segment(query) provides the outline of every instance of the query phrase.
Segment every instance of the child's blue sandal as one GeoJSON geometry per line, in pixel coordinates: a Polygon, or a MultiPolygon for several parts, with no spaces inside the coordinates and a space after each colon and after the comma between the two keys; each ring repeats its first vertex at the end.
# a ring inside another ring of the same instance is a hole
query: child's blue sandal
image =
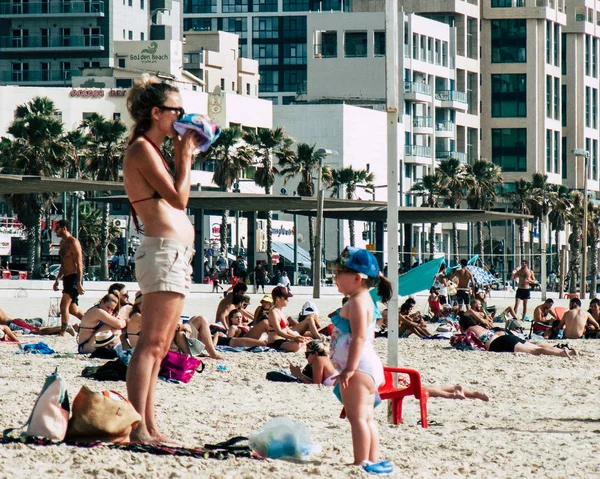
{"type": "Polygon", "coordinates": [[[364,461],[362,465],[363,469],[367,472],[372,474],[385,475],[389,474],[393,472],[393,464],[389,461],[382,461],[378,463],[373,463],[368,461],[364,461]]]}

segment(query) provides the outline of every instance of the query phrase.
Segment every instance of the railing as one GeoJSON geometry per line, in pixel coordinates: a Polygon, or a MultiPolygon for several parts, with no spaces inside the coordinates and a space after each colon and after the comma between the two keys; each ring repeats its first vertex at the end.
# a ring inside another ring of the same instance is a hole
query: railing
{"type": "Polygon", "coordinates": [[[436,131],[441,132],[450,132],[454,131],[454,122],[447,120],[444,120],[440,121],[436,121],[436,131]]]}
{"type": "Polygon", "coordinates": [[[70,83],[71,78],[82,74],[80,70],[23,70],[19,71],[5,71],[1,72],[2,83],[30,83],[53,82],[61,82],[70,83]]]}
{"type": "Polygon", "coordinates": [[[299,95],[303,95],[307,93],[307,82],[305,81],[303,82],[302,82],[297,85],[296,94],[299,95]]]}
{"type": "Polygon", "coordinates": [[[413,127],[416,128],[431,128],[433,124],[433,118],[429,116],[417,116],[413,118],[413,127]]]}
{"type": "Polygon", "coordinates": [[[467,161],[467,157],[466,153],[462,152],[452,151],[444,151],[436,150],[436,159],[446,159],[453,158],[458,160],[462,163],[466,163],[467,161]]]}
{"type": "Polygon", "coordinates": [[[71,35],[69,36],[28,36],[12,37],[8,36],[0,37],[0,48],[9,49],[13,48],[17,49],[24,48],[71,48],[104,47],[104,35],[71,35]]]}
{"type": "Polygon", "coordinates": [[[436,92],[435,97],[437,100],[444,101],[452,101],[464,103],[468,103],[467,98],[467,93],[454,90],[441,90],[436,92]]]}
{"type": "Polygon", "coordinates": [[[196,67],[204,64],[204,56],[203,52],[192,52],[190,53],[185,53],[183,56],[183,61],[184,65],[188,65],[192,67],[196,67]]]}
{"type": "Polygon", "coordinates": [[[4,2],[0,3],[0,15],[29,15],[52,14],[104,14],[104,1],[100,0],[92,1],[76,1],[54,2],[4,2]]]}
{"type": "Polygon", "coordinates": [[[431,87],[427,83],[404,81],[404,89],[405,93],[416,93],[428,95],[431,95],[431,87]]]}
{"type": "Polygon", "coordinates": [[[405,145],[405,156],[424,157],[431,158],[431,148],[426,146],[412,145],[405,145]]]}

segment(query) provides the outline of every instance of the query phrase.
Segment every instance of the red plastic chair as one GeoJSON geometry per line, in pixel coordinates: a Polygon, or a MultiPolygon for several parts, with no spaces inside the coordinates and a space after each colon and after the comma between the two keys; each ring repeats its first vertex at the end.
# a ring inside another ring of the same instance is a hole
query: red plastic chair
{"type": "Polygon", "coordinates": [[[21,280],[27,280],[28,276],[28,272],[26,271],[19,271],[18,274],[18,279],[21,280]]]}
{"type": "Polygon", "coordinates": [[[2,270],[2,279],[12,279],[12,274],[10,270],[2,270]]]}
{"type": "MultiPolygon", "coordinates": [[[[429,391],[422,387],[420,373],[414,369],[406,368],[397,368],[384,366],[384,374],[385,382],[378,390],[380,396],[382,400],[392,400],[393,423],[396,425],[402,423],[402,407],[403,401],[406,396],[414,396],[420,403],[421,424],[423,428],[428,428],[427,415],[427,401],[429,397],[429,391]],[[407,374],[409,381],[399,378],[399,387],[394,387],[393,374],[407,374]]],[[[346,417],[344,408],[340,415],[342,419],[346,417]]]]}

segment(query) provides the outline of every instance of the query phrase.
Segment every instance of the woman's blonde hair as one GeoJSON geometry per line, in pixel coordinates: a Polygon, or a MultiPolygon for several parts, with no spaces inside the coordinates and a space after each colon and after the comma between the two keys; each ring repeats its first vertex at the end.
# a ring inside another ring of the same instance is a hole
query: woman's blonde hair
{"type": "Polygon", "coordinates": [[[144,75],[141,81],[135,83],[135,85],[131,88],[127,97],[127,109],[134,122],[132,130],[132,137],[134,138],[147,132],[152,127],[152,108],[163,106],[170,93],[179,92],[178,88],[165,82],[160,82],[148,75],[144,75]]]}
{"type": "Polygon", "coordinates": [[[306,348],[307,353],[314,353],[320,356],[327,356],[329,353],[327,345],[323,341],[319,340],[313,340],[308,342],[306,348]]]}

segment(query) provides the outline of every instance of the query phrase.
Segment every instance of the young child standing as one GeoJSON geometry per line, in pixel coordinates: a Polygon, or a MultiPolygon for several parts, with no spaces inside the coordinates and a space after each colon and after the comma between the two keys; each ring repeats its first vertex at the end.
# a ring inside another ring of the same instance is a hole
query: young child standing
{"type": "Polygon", "coordinates": [[[394,466],[388,461],[379,462],[379,433],[374,418],[374,408],[379,399],[376,389],[384,383],[383,365],[374,348],[374,330],[376,321],[375,306],[368,290],[378,283],[378,293],[384,303],[390,300],[392,292],[391,283],[380,274],[378,263],[373,254],[366,250],[353,247],[346,247],[336,262],[336,271],[335,280],[339,291],[349,298],[340,311],[331,318],[335,328],[332,335],[331,358],[339,374],[334,392],[343,404],[351,427],[354,457],[354,465],[361,465],[367,472],[385,474],[392,472],[394,466]]]}

